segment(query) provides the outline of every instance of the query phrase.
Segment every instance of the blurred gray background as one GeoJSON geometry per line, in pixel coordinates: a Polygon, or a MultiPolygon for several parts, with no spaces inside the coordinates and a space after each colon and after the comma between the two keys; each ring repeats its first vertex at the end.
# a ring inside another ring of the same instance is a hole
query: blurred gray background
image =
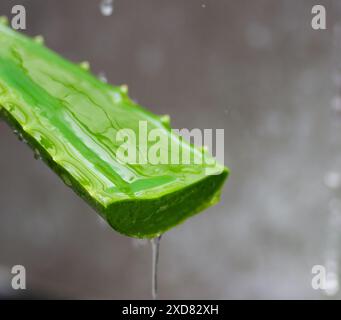
{"type": "MultiPolygon", "coordinates": [[[[102,15],[99,7],[101,1],[59,0],[0,1],[0,15],[10,16],[12,5],[23,4],[27,11],[27,35],[44,35],[47,46],[76,62],[88,60],[94,74],[105,73],[111,84],[128,84],[131,97],[158,114],[171,114],[173,128],[225,128],[225,163],[232,171],[219,204],[165,234],[161,242],[159,273],[159,298],[223,299],[302,298],[324,299],[341,297],[336,291],[332,296],[311,288],[312,266],[329,265],[337,276],[341,241],[338,237],[339,196],[341,147],[340,143],[341,111],[339,61],[341,50],[334,32],[341,17],[341,1],[318,1],[327,8],[327,31],[314,31],[311,27],[311,8],[317,2],[308,0],[114,0],[114,12],[109,18],[102,15]]],[[[16,294],[10,287],[10,268],[16,264],[25,265],[27,273],[27,287],[24,297],[129,299],[151,298],[151,247],[118,234],[100,221],[97,214],[60,181],[42,162],[34,160],[31,150],[17,139],[5,123],[0,122],[0,295],[16,294]]],[[[335,276],[333,286],[338,286],[335,276]]]]}

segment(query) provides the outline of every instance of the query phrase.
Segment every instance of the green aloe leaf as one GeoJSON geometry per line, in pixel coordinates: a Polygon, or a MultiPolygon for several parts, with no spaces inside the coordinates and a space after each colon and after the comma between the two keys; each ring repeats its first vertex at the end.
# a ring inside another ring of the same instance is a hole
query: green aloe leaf
{"type": "Polygon", "coordinates": [[[179,150],[180,154],[187,152],[195,159],[204,154],[206,159],[213,160],[205,152],[185,142],[171,131],[168,118],[155,115],[138,105],[129,98],[125,86],[114,87],[100,81],[87,70],[87,64],[77,65],[64,59],[44,46],[40,37],[32,39],[12,30],[0,23],[0,114],[11,127],[16,130],[43,161],[62,178],[65,183],[84,199],[117,231],[128,236],[143,238],[152,238],[217,202],[224,182],[228,174],[228,169],[218,163],[186,164],[153,164],[146,160],[150,149],[156,143],[148,141],[143,145],[140,140],[141,124],[148,135],[154,128],[161,132],[158,142],[160,147],[165,149],[169,157],[174,156],[174,149],[169,148],[169,142],[179,150]],[[118,141],[118,133],[128,128],[128,134],[125,138],[125,146],[139,157],[136,163],[126,163],[117,155],[122,145],[122,140],[118,141]],[[134,139],[128,135],[138,137],[137,144],[133,143],[134,139]]]}

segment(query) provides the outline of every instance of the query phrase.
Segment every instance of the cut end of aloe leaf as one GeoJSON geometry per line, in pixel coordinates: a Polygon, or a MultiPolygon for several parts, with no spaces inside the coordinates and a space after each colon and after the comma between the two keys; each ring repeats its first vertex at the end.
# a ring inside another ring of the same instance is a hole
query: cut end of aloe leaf
{"type": "MultiPolygon", "coordinates": [[[[128,86],[113,87],[99,80],[88,71],[90,67],[87,61],[78,65],[70,62],[45,47],[42,38],[38,37],[32,39],[10,29],[2,23],[0,27],[0,114],[45,163],[61,178],[65,185],[71,188],[86,201],[117,231],[128,236],[140,238],[152,238],[161,234],[192,216],[217,203],[224,183],[228,175],[228,169],[214,161],[197,164],[152,163],[146,160],[149,151],[156,146],[155,142],[147,141],[143,147],[141,143],[134,144],[134,136],[139,138],[142,128],[147,135],[157,129],[158,135],[159,150],[168,150],[166,156],[174,157],[174,152],[167,149],[170,142],[181,154],[186,152],[195,159],[205,152],[184,141],[170,130],[170,116],[156,116],[131,100],[128,96],[128,86]],[[138,157],[138,162],[124,162],[118,155],[122,147],[123,142],[127,150],[138,157]]],[[[214,159],[206,155],[209,160],[214,159]]]]}

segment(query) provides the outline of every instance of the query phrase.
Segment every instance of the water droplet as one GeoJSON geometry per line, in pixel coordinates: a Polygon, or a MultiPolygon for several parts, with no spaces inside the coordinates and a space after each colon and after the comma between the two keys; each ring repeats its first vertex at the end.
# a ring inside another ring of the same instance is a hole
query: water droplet
{"type": "Polygon", "coordinates": [[[201,6],[202,8],[206,8],[206,4],[202,4],[201,6]]]}
{"type": "Polygon", "coordinates": [[[160,119],[161,123],[168,127],[170,126],[170,116],[168,115],[164,115],[160,116],[160,119]]]}
{"type": "Polygon", "coordinates": [[[41,160],[42,158],[40,153],[38,149],[34,149],[34,158],[37,160],[41,160]]]}
{"type": "Polygon", "coordinates": [[[22,133],[15,129],[14,131],[13,129],[13,133],[18,137],[19,141],[21,141],[25,143],[27,143],[27,141],[22,134],[22,133]]]}
{"type": "Polygon", "coordinates": [[[339,173],[335,171],[330,171],[326,173],[324,177],[324,182],[327,187],[331,189],[336,189],[340,187],[341,183],[341,177],[340,173],[339,173]]]}
{"type": "Polygon", "coordinates": [[[113,12],[113,0],[101,0],[100,6],[100,10],[103,16],[111,16],[113,12]]]}
{"type": "Polygon", "coordinates": [[[159,256],[159,252],[160,242],[162,235],[159,236],[151,240],[152,246],[152,257],[153,255],[152,262],[153,265],[152,270],[152,297],[155,301],[157,299],[158,283],[157,285],[158,275],[158,268],[159,256]]]}
{"type": "Polygon", "coordinates": [[[61,177],[63,181],[67,186],[71,187],[72,185],[72,184],[69,178],[64,174],[62,174],[61,177]]]}
{"type": "Polygon", "coordinates": [[[88,61],[84,61],[80,63],[80,67],[85,70],[88,71],[90,69],[90,65],[88,61]]]}
{"type": "Polygon", "coordinates": [[[111,96],[114,102],[117,103],[121,102],[122,100],[122,95],[118,92],[113,91],[111,94],[111,96]]]}
{"type": "Polygon", "coordinates": [[[39,44],[44,44],[44,40],[43,36],[39,35],[34,37],[34,41],[39,44]]]}
{"type": "Polygon", "coordinates": [[[109,82],[108,81],[106,76],[104,72],[100,72],[98,75],[99,80],[105,83],[109,82]]]}
{"type": "Polygon", "coordinates": [[[18,133],[18,139],[21,141],[25,140],[24,139],[22,134],[20,133],[18,133]]]}
{"type": "Polygon", "coordinates": [[[128,87],[125,83],[124,85],[121,85],[120,88],[121,92],[127,94],[128,92],[128,87]]]}

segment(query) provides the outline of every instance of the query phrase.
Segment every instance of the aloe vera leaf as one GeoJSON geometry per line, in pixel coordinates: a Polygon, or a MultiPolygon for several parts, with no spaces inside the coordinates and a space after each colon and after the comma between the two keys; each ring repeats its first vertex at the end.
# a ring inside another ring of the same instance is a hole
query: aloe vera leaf
{"type": "MultiPolygon", "coordinates": [[[[188,143],[184,143],[180,137],[171,132],[168,118],[155,115],[138,105],[129,98],[125,87],[114,87],[100,81],[89,72],[86,65],[76,65],[64,59],[44,46],[40,37],[36,41],[0,24],[0,114],[11,127],[19,132],[33,150],[39,154],[44,162],[62,178],[65,183],[84,199],[116,230],[125,235],[140,238],[152,238],[177,225],[189,217],[218,202],[223,183],[228,175],[228,169],[218,163],[210,164],[152,164],[141,161],[135,164],[125,164],[117,158],[117,151],[120,145],[115,137],[121,128],[129,128],[139,137],[141,120],[148,126],[148,133],[154,129],[159,129],[166,138],[180,148],[181,152],[189,151],[194,158],[201,154],[201,150],[188,143]],[[210,174],[205,170],[210,169],[210,174]]],[[[136,152],[143,160],[147,155],[148,148],[154,144],[149,141],[145,150],[137,143],[136,152]]]]}

